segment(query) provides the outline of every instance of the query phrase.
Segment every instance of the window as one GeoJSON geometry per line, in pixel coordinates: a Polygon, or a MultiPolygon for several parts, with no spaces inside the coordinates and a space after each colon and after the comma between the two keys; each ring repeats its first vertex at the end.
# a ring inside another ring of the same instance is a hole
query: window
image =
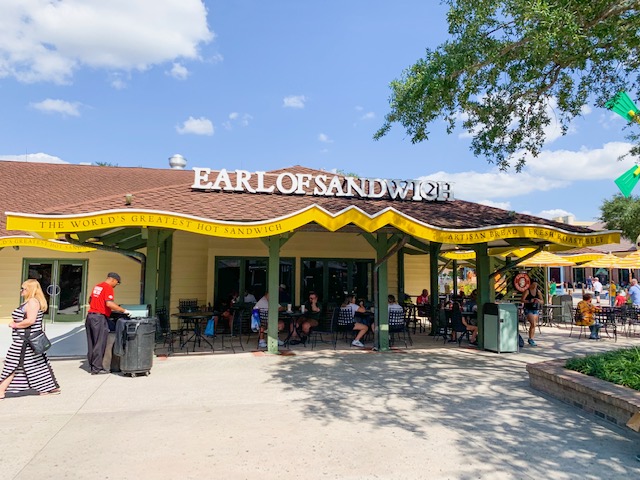
{"type": "Polygon", "coordinates": [[[306,299],[310,291],[315,291],[323,303],[331,303],[340,304],[348,293],[352,293],[363,299],[370,301],[373,293],[372,284],[373,260],[333,259],[302,259],[301,298],[306,299]]]}
{"type": "MultiPolygon", "coordinates": [[[[216,257],[216,275],[214,296],[216,304],[227,299],[233,292],[238,292],[242,300],[246,293],[251,293],[258,300],[263,296],[267,289],[268,258],[263,257],[255,258],[232,258],[216,257]]],[[[290,258],[280,259],[279,284],[285,284],[285,290],[293,298],[294,281],[295,277],[294,272],[295,260],[290,258]]]]}

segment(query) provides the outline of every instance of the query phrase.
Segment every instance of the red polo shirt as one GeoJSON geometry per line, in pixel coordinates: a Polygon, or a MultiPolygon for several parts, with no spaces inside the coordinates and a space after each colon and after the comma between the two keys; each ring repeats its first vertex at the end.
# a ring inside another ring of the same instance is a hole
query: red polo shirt
{"type": "Polygon", "coordinates": [[[107,307],[107,301],[114,301],[114,290],[108,283],[102,282],[94,287],[90,297],[89,312],[96,313],[100,313],[108,317],[111,315],[111,309],[107,307]]]}

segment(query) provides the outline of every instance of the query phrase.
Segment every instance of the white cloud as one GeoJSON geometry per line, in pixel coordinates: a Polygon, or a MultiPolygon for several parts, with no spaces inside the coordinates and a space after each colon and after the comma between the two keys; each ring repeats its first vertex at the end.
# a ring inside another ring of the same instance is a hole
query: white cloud
{"type": "Polygon", "coordinates": [[[484,199],[486,200],[481,200],[477,202],[477,203],[488,206],[505,210],[511,210],[511,206],[510,202],[497,202],[484,199]]]}
{"type": "Polygon", "coordinates": [[[333,139],[332,141],[326,134],[322,133],[321,133],[319,134],[318,135],[318,141],[325,143],[333,143],[333,139]]]}
{"type": "Polygon", "coordinates": [[[253,121],[253,116],[247,113],[241,114],[238,112],[231,112],[228,117],[227,121],[223,122],[224,129],[230,130],[236,125],[243,127],[247,127],[252,119],[253,121]]]}
{"type": "Polygon", "coordinates": [[[42,112],[49,113],[58,113],[64,116],[80,116],[79,108],[80,104],[76,102],[69,102],[57,99],[47,99],[36,103],[31,103],[30,106],[42,112]]]}
{"type": "Polygon", "coordinates": [[[116,0],[88,2],[84,0],[3,0],[0,18],[0,77],[13,77],[22,82],[48,81],[62,84],[70,82],[75,71],[83,66],[111,70],[145,70],[152,66],[180,58],[199,59],[199,46],[211,41],[214,35],[207,26],[207,10],[202,0],[116,0]]]}
{"type": "Polygon", "coordinates": [[[577,151],[559,150],[544,150],[537,158],[527,158],[526,171],[532,175],[570,181],[606,179],[615,179],[635,164],[634,159],[628,157],[621,161],[617,158],[628,152],[633,144],[622,142],[608,142],[602,148],[590,149],[583,148],[577,151]]]}
{"type": "Polygon", "coordinates": [[[567,216],[574,216],[574,214],[563,209],[553,209],[549,210],[544,210],[535,215],[537,216],[548,219],[550,219],[567,216]]]}
{"type": "Polygon", "coordinates": [[[182,126],[176,126],[176,131],[180,134],[186,134],[205,135],[210,136],[214,134],[214,127],[211,121],[205,117],[195,118],[190,116],[187,120],[183,122],[182,126]]]}
{"type": "Polygon", "coordinates": [[[173,63],[172,69],[168,72],[167,73],[174,78],[180,80],[184,80],[189,76],[189,72],[187,68],[183,65],[179,63],[173,63]]]}
{"type": "MultiPolygon", "coordinates": [[[[545,150],[536,158],[530,159],[521,173],[499,171],[494,168],[487,172],[468,171],[455,173],[441,171],[426,175],[422,179],[445,181],[451,182],[455,197],[461,199],[507,209],[512,209],[506,200],[539,192],[548,192],[559,189],[565,189],[577,183],[609,179],[613,180],[636,164],[631,157],[619,162],[617,158],[628,151],[632,144],[621,142],[610,142],[599,148],[590,150],[583,148],[578,151],[556,150],[557,151],[545,150]]],[[[542,212],[536,215],[549,218],[572,214],[561,209],[555,209],[542,212]]]]}
{"type": "Polygon", "coordinates": [[[568,186],[570,182],[551,178],[536,177],[526,172],[518,173],[508,173],[495,170],[485,173],[471,171],[455,173],[448,173],[442,171],[427,175],[423,179],[446,181],[452,183],[453,191],[456,198],[479,203],[483,202],[492,201],[526,195],[534,192],[547,191],[568,186]]]}
{"type": "Polygon", "coordinates": [[[304,108],[305,106],[306,99],[304,95],[291,95],[293,96],[288,96],[283,99],[283,108],[304,108]]]}
{"type": "Polygon", "coordinates": [[[374,112],[368,112],[366,113],[359,118],[362,120],[371,120],[376,118],[376,117],[374,112]]]}
{"type": "Polygon", "coordinates": [[[33,153],[35,154],[12,155],[4,155],[0,154],[0,161],[14,161],[19,162],[42,163],[67,164],[70,162],[64,161],[58,157],[50,155],[43,153],[33,153]]]}

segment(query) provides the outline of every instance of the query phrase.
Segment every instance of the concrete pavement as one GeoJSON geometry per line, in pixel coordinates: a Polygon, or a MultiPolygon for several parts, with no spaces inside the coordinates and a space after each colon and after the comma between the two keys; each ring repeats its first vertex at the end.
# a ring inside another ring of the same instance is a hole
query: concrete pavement
{"type": "Polygon", "coordinates": [[[52,364],[63,390],[60,396],[7,398],[0,403],[0,479],[64,478],[83,479],[196,478],[255,479],[297,478],[304,479],[401,479],[589,479],[638,478],[640,465],[634,456],[640,452],[639,435],[598,420],[529,388],[526,363],[639,344],[637,338],[591,342],[568,337],[568,330],[543,326],[538,348],[526,347],[521,354],[497,354],[435,341],[431,337],[418,335],[413,349],[382,353],[354,351],[341,344],[339,350],[296,347],[293,355],[273,356],[255,352],[178,355],[156,358],[150,377],[90,376],[81,358],[53,359],[52,364]]]}

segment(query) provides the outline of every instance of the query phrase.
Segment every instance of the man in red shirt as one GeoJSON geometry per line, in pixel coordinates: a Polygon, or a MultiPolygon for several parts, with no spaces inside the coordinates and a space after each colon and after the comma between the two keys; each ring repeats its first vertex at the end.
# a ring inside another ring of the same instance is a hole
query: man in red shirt
{"type": "Polygon", "coordinates": [[[128,311],[117,304],[114,300],[114,287],[120,284],[121,278],[117,273],[111,272],[107,274],[107,279],[94,287],[89,300],[89,310],[85,324],[87,336],[88,352],[87,356],[91,373],[93,375],[111,373],[103,368],[103,359],[105,352],[109,331],[107,320],[113,310],[128,315],[128,311]]]}

